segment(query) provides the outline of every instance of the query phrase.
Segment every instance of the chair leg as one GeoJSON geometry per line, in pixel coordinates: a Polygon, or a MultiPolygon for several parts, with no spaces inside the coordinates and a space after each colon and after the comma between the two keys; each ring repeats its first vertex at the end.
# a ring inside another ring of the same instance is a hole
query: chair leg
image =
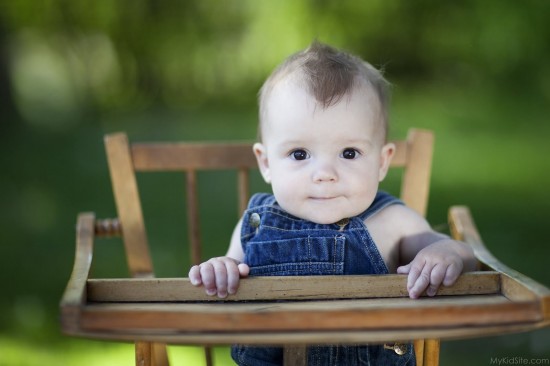
{"type": "Polygon", "coordinates": [[[168,358],[167,349],[166,345],[162,343],[155,343],[151,346],[153,347],[153,353],[154,361],[153,366],[169,366],[169,362],[168,358]]]}
{"type": "Polygon", "coordinates": [[[424,362],[424,366],[439,366],[440,341],[439,339],[425,339],[424,362]]]}
{"type": "Polygon", "coordinates": [[[212,352],[212,348],[207,346],[205,346],[204,349],[206,364],[206,366],[212,366],[214,365],[213,361],[212,352]]]}
{"type": "Polygon", "coordinates": [[[284,346],[283,366],[307,366],[307,347],[304,345],[297,345],[295,346],[284,346]]]}
{"type": "Polygon", "coordinates": [[[166,345],[164,344],[148,342],[136,342],[135,346],[136,366],[169,366],[166,345]]]}
{"type": "Polygon", "coordinates": [[[423,339],[419,339],[412,342],[414,343],[414,347],[416,359],[416,365],[419,366],[424,366],[424,351],[425,340],[423,339]]]}
{"type": "Polygon", "coordinates": [[[152,357],[152,343],[148,342],[135,342],[135,348],[136,366],[153,366],[152,357]]]}

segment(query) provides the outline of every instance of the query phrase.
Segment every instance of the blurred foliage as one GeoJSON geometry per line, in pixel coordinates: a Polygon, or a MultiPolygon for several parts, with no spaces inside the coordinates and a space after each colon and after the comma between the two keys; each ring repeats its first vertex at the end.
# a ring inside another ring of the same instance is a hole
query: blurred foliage
{"type": "MultiPolygon", "coordinates": [[[[129,353],[128,364],[133,364],[130,346],[67,339],[59,335],[56,308],[71,270],[74,252],[74,224],[77,212],[92,210],[100,217],[113,217],[115,210],[101,138],[107,132],[126,130],[132,140],[252,140],[255,135],[257,90],[272,69],[288,55],[307,46],[314,38],[353,52],[382,69],[394,87],[391,137],[403,138],[410,127],[432,128],[437,136],[429,212],[429,220],[440,228],[450,204],[469,204],[488,248],[505,263],[549,286],[547,220],[550,216],[549,167],[550,63],[550,2],[543,0],[508,1],[496,0],[451,2],[428,0],[407,1],[297,0],[158,1],[0,0],[0,159],[3,171],[0,180],[1,277],[7,280],[0,303],[0,365],[77,364],[80,354],[90,364],[120,364],[129,353]]],[[[184,210],[178,205],[184,178],[177,174],[138,176],[156,269],[161,276],[185,276],[188,266],[184,210]]],[[[550,332],[544,330],[525,334],[443,343],[442,364],[488,365],[491,356],[549,357],[550,332]]],[[[235,220],[232,177],[228,173],[200,175],[201,197],[207,204],[203,212],[206,234],[205,257],[223,253],[235,220]]],[[[94,269],[95,276],[122,276],[127,275],[121,241],[100,241],[97,246],[94,269]]],[[[394,173],[384,185],[396,192],[398,177],[394,173]]],[[[253,189],[267,189],[257,176],[253,178],[253,189]]]]}
{"type": "Polygon", "coordinates": [[[4,1],[0,15],[10,66],[16,101],[24,113],[35,107],[36,119],[43,119],[43,109],[50,108],[58,121],[60,112],[68,119],[74,118],[77,109],[86,114],[91,110],[109,111],[113,109],[163,104],[172,107],[200,105],[213,99],[247,103],[271,69],[289,54],[304,47],[315,38],[353,51],[378,66],[387,69],[393,81],[405,79],[424,83],[432,80],[469,85],[493,84],[497,86],[520,88],[526,84],[535,92],[550,96],[550,69],[546,60],[550,50],[550,32],[547,21],[550,5],[547,1],[464,1],[457,3],[430,1],[280,1],[232,0],[221,2],[213,0],[193,1],[47,1],[20,0],[15,2],[4,1]],[[48,88],[56,89],[57,93],[48,93],[48,88]]]}

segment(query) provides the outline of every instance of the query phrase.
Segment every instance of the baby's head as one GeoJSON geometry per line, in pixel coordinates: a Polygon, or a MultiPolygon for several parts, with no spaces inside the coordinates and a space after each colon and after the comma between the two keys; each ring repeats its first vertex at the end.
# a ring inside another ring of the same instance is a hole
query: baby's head
{"type": "Polygon", "coordinates": [[[315,41],[309,48],[290,57],[269,77],[260,92],[260,142],[253,146],[262,175],[267,182],[272,184],[273,192],[280,206],[292,215],[318,223],[327,224],[357,215],[368,208],[374,199],[380,182],[385,176],[395,148],[393,144],[386,144],[387,120],[388,84],[377,70],[357,57],[339,51],[315,41]]]}
{"type": "Polygon", "coordinates": [[[343,98],[360,89],[367,89],[375,96],[367,101],[375,104],[379,113],[378,120],[381,134],[385,141],[388,131],[388,106],[390,97],[389,84],[378,70],[367,62],[356,56],[336,49],[320,42],[314,41],[308,48],[290,56],[276,68],[264,83],[259,93],[259,119],[260,123],[258,131],[259,140],[262,140],[262,130],[266,122],[269,100],[275,87],[280,83],[291,79],[295,81],[311,95],[317,101],[318,106],[325,109],[337,103],[343,98]]]}

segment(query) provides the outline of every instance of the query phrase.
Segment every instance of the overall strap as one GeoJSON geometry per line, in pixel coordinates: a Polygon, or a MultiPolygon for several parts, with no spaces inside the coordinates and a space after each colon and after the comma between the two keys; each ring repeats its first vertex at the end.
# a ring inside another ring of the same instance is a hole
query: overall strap
{"type": "Polygon", "coordinates": [[[396,204],[405,205],[402,201],[386,192],[382,191],[378,191],[375,198],[373,202],[368,209],[358,216],[364,221],[368,218],[375,215],[383,209],[391,205],[396,204]]]}
{"type": "Polygon", "coordinates": [[[241,245],[244,251],[246,249],[246,245],[249,239],[254,235],[257,230],[259,223],[260,216],[256,213],[254,211],[261,207],[273,207],[276,202],[274,197],[272,194],[262,193],[257,193],[252,196],[249,201],[248,206],[244,213],[242,219],[241,234],[241,245]]]}

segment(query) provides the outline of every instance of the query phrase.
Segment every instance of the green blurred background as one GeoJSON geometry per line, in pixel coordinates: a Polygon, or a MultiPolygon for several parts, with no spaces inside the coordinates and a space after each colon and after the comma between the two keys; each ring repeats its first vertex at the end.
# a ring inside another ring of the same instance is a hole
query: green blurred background
{"type": "MultiPolygon", "coordinates": [[[[100,218],[116,216],[102,141],[104,133],[126,130],[131,140],[253,140],[255,136],[257,90],[270,71],[289,54],[307,46],[315,38],[350,51],[383,69],[393,86],[391,138],[404,138],[409,127],[433,128],[437,137],[428,220],[435,226],[445,231],[446,211],[453,204],[469,205],[486,244],[499,260],[550,287],[547,261],[550,253],[546,231],[550,214],[550,143],[550,22],[550,2],[544,0],[508,1],[495,0],[450,2],[444,1],[338,1],[322,0],[82,1],[0,0],[0,203],[0,271],[3,282],[0,300],[0,365],[133,365],[133,345],[67,338],[59,333],[58,305],[74,260],[74,227],[78,211],[95,211],[100,218]]],[[[160,276],[185,276],[188,270],[182,176],[176,173],[138,176],[156,269],[160,276]]],[[[441,365],[488,365],[494,357],[550,358],[550,330],[442,343],[441,365]]],[[[204,257],[223,254],[236,218],[234,184],[229,173],[200,175],[201,195],[209,205],[202,211],[207,243],[204,257]]],[[[127,275],[120,239],[97,243],[94,268],[96,278],[127,275]]],[[[201,365],[200,350],[190,347],[170,347],[173,364],[201,365]]],[[[218,365],[230,365],[226,347],[215,350],[218,365]]],[[[387,190],[396,190],[395,173],[385,182],[387,190]]],[[[256,176],[252,187],[267,190],[256,176]]]]}

